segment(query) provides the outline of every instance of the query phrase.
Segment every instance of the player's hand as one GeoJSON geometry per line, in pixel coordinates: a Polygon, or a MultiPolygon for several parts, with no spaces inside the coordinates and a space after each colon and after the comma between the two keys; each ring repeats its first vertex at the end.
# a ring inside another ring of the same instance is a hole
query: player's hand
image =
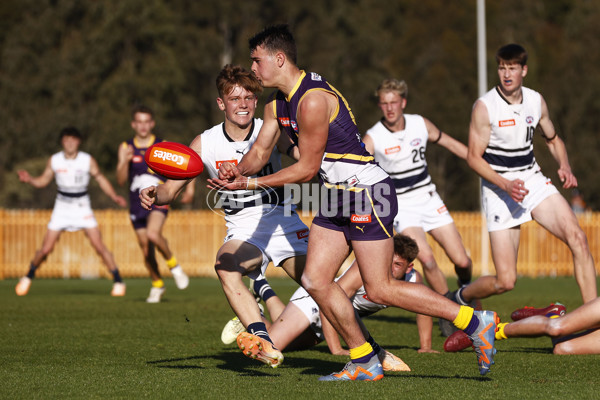
{"type": "Polygon", "coordinates": [[[219,179],[224,180],[234,180],[236,176],[241,175],[238,170],[236,166],[232,163],[228,162],[224,162],[220,164],[218,174],[219,179]]]}
{"type": "Polygon", "coordinates": [[[524,181],[518,179],[509,182],[507,191],[513,200],[518,203],[522,202],[524,198],[530,191],[524,187],[524,181]]]}
{"type": "Polygon", "coordinates": [[[134,150],[133,146],[125,143],[119,147],[118,155],[118,159],[128,162],[132,159],[134,154],[134,150]]]}
{"type": "Polygon", "coordinates": [[[420,348],[419,350],[418,348],[418,353],[424,353],[439,354],[439,351],[433,350],[435,349],[427,348],[420,348]]]}
{"type": "Polygon", "coordinates": [[[116,204],[123,208],[127,206],[127,202],[125,198],[119,195],[117,195],[113,200],[116,204]]]}
{"type": "Polygon", "coordinates": [[[576,178],[570,169],[570,168],[561,167],[558,171],[558,175],[563,187],[563,188],[567,189],[568,188],[573,188],[578,186],[578,183],[576,178]]]}
{"type": "Polygon", "coordinates": [[[157,186],[150,186],[141,190],[139,195],[140,201],[142,207],[148,210],[152,210],[152,205],[154,204],[156,200],[157,190],[157,186]]]}
{"type": "Polygon", "coordinates": [[[31,180],[32,179],[30,175],[27,171],[23,170],[18,170],[17,173],[20,181],[24,183],[29,183],[31,180]]]}
{"type": "Polygon", "coordinates": [[[234,168],[226,169],[231,176],[229,179],[222,177],[221,170],[222,166],[220,167],[219,174],[219,178],[208,179],[208,187],[214,190],[219,190],[223,189],[232,190],[244,190],[248,188],[249,181],[249,177],[243,176],[236,167],[232,164],[228,163],[234,168]]]}

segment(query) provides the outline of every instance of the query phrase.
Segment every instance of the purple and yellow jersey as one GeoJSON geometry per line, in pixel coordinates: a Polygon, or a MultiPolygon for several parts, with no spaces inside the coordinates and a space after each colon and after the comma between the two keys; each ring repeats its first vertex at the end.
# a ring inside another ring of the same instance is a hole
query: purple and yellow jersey
{"type": "Polygon", "coordinates": [[[298,105],[306,94],[313,91],[321,90],[335,96],[338,101],[338,106],[336,111],[329,121],[329,131],[324,154],[321,163],[319,174],[321,181],[326,185],[340,185],[348,187],[353,187],[359,185],[372,185],[385,179],[388,175],[378,166],[373,157],[365,148],[362,142],[354,116],[345,98],[332,86],[316,73],[307,73],[302,70],[302,75],[287,98],[281,91],[276,92],[273,99],[273,112],[279,123],[281,129],[297,144],[299,132],[297,117],[298,105]]]}
{"type": "MultiPolygon", "coordinates": [[[[149,146],[141,147],[135,138],[130,139],[122,143],[122,146],[132,146],[134,150],[134,154],[129,166],[128,178],[129,182],[130,216],[134,224],[144,221],[149,211],[140,206],[139,191],[142,189],[152,185],[158,185],[164,183],[166,179],[160,175],[151,170],[146,163],[144,157],[146,151],[152,144],[164,141],[153,136],[149,146]]],[[[155,209],[166,212],[169,206],[152,206],[155,209]]]]}

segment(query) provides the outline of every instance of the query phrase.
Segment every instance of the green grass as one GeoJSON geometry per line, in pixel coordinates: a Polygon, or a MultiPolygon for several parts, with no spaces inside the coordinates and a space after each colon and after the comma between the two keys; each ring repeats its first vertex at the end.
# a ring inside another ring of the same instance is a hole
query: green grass
{"type": "MultiPolygon", "coordinates": [[[[152,305],[143,302],[149,291],[149,280],[129,279],[127,297],[111,299],[109,280],[36,280],[27,296],[20,298],[14,294],[15,280],[0,281],[0,399],[104,398],[158,398],[279,399],[347,398],[368,399],[400,398],[405,399],[517,399],[600,398],[597,386],[600,356],[554,356],[549,338],[517,339],[499,342],[495,365],[487,376],[479,377],[474,352],[427,354],[417,354],[418,338],[413,314],[399,309],[387,309],[365,320],[367,325],[378,342],[405,360],[414,371],[407,373],[392,373],[377,383],[319,383],[317,377],[341,369],[347,358],[330,355],[324,343],[311,350],[286,353],[286,360],[280,368],[272,369],[242,356],[235,344],[224,346],[220,340],[221,328],[232,315],[218,282],[212,279],[193,279],[187,291],[179,291],[169,279],[164,302],[152,305]]],[[[484,300],[484,307],[498,311],[505,321],[514,309],[526,305],[542,306],[552,301],[560,301],[572,309],[582,303],[573,278],[541,279],[536,280],[521,278],[512,293],[484,300]]],[[[271,283],[280,296],[287,300],[295,288],[290,280],[276,279],[271,283]]],[[[441,351],[444,340],[434,326],[434,347],[441,351]]]]}

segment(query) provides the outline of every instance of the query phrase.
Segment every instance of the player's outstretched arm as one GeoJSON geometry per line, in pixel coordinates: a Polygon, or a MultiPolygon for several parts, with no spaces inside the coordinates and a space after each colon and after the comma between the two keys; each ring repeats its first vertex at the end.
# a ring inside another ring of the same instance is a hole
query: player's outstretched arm
{"type": "Polygon", "coordinates": [[[121,196],[117,194],[109,180],[100,172],[98,165],[96,160],[92,157],[90,161],[90,174],[97,182],[102,191],[114,202],[121,207],[127,207],[127,201],[121,196]]]}
{"type": "Polygon", "coordinates": [[[36,188],[42,188],[47,186],[51,182],[54,177],[54,173],[51,167],[51,159],[48,159],[46,166],[42,174],[36,177],[32,177],[27,171],[23,170],[18,170],[17,173],[21,182],[29,184],[36,188]]]}
{"type": "MultiPolygon", "coordinates": [[[[418,353],[440,353],[432,348],[432,339],[433,319],[429,316],[421,314],[416,314],[416,322],[419,336],[420,346],[418,353]]],[[[418,271],[415,271],[416,277],[416,284],[423,284],[423,279],[421,275],[418,271]]]]}
{"type": "Polygon", "coordinates": [[[564,188],[573,188],[578,186],[577,180],[572,172],[564,142],[557,134],[553,124],[549,116],[549,112],[545,101],[542,96],[541,102],[542,104],[542,111],[539,125],[542,130],[547,145],[551,154],[558,164],[559,165],[558,174],[560,180],[564,188]]]}
{"type": "Polygon", "coordinates": [[[435,143],[445,148],[457,156],[466,161],[468,151],[467,146],[457,140],[451,136],[439,129],[428,119],[424,118],[425,123],[428,133],[428,141],[435,143]]]}

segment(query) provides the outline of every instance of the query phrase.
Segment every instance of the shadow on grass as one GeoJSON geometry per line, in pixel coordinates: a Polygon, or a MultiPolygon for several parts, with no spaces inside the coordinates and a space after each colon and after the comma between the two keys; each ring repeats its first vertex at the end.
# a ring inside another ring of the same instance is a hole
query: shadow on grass
{"type": "Polygon", "coordinates": [[[146,364],[154,366],[158,368],[183,369],[203,369],[204,367],[200,365],[194,365],[170,364],[173,363],[178,363],[183,361],[198,360],[206,359],[212,357],[202,356],[192,356],[190,357],[177,358],[165,359],[161,360],[147,361],[146,364]]]}

